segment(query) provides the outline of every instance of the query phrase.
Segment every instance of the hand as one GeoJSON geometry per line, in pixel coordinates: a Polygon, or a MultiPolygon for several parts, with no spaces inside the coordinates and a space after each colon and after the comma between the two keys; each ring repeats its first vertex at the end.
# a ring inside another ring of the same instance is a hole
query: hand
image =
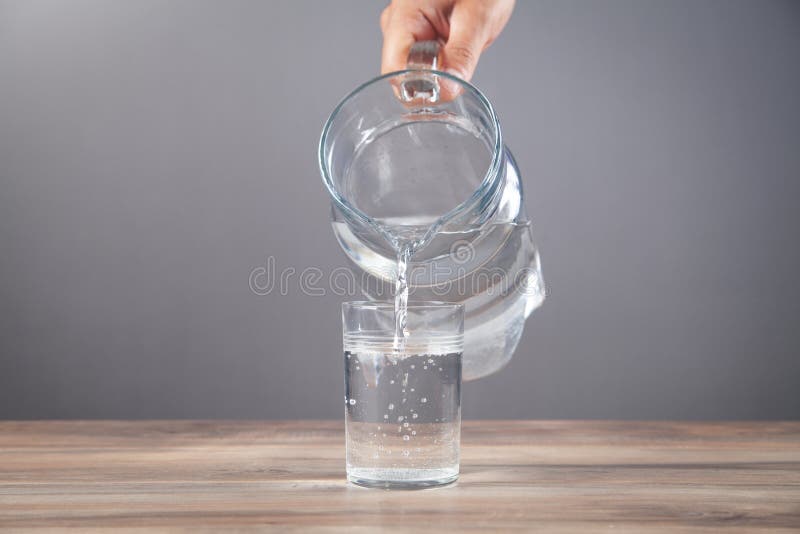
{"type": "Polygon", "coordinates": [[[470,80],[475,70],[480,55],[498,36],[509,19],[514,5],[514,0],[392,0],[390,4],[382,13],[380,21],[384,39],[382,55],[382,74],[405,69],[409,50],[414,41],[437,40],[444,43],[441,59],[442,63],[441,69],[465,80],[470,80]]]}

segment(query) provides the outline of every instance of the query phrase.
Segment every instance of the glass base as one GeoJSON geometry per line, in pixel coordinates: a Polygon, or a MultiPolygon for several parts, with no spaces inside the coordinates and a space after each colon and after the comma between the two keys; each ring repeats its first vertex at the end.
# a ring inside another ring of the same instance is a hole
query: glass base
{"type": "Polygon", "coordinates": [[[348,469],[347,477],[349,482],[361,486],[371,488],[407,490],[421,489],[442,486],[455,482],[458,478],[458,467],[454,468],[432,469],[406,469],[368,468],[352,468],[348,469]]]}

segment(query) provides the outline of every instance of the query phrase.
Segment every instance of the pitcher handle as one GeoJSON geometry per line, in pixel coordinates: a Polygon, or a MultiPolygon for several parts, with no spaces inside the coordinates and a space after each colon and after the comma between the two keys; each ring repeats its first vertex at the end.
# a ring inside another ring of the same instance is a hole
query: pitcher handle
{"type": "Polygon", "coordinates": [[[402,99],[407,102],[422,101],[426,103],[437,103],[440,96],[440,89],[438,77],[431,71],[438,70],[440,46],[438,41],[430,40],[415,42],[410,48],[407,61],[407,68],[415,71],[406,74],[400,84],[402,99]]]}

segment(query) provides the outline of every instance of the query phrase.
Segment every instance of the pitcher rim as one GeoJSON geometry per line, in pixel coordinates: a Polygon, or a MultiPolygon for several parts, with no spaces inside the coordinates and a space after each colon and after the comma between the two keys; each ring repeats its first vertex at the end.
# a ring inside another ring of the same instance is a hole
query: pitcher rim
{"type": "Polygon", "coordinates": [[[469,197],[454,208],[439,217],[433,227],[438,227],[480,200],[491,188],[493,181],[499,174],[503,153],[503,147],[502,134],[498,118],[493,107],[488,99],[478,88],[469,82],[445,72],[436,70],[405,69],[384,74],[366,81],[347,94],[337,105],[331,113],[325,123],[320,138],[318,152],[318,162],[323,181],[332,199],[344,212],[352,215],[364,222],[373,225],[374,219],[352,205],[344,199],[334,187],[332,177],[327,166],[325,154],[325,146],[332,124],[345,104],[351,100],[363,90],[372,85],[386,79],[403,75],[414,72],[422,72],[442,77],[460,84],[464,90],[469,91],[482,105],[487,111],[494,129],[494,143],[492,159],[481,182],[469,197]]]}

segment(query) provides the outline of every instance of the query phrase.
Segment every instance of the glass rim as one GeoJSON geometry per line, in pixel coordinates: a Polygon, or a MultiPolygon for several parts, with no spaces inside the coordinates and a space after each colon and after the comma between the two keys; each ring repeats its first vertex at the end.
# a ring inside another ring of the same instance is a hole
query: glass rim
{"type": "Polygon", "coordinates": [[[492,105],[479,89],[467,81],[443,71],[423,69],[405,69],[381,75],[363,83],[346,95],[338,104],[328,118],[323,128],[319,143],[318,156],[318,162],[323,181],[332,199],[344,212],[353,216],[360,221],[370,223],[373,219],[349,203],[334,186],[333,179],[329,171],[325,155],[325,148],[330,130],[335,120],[344,106],[365,89],[384,80],[414,72],[422,72],[439,76],[459,84],[462,88],[477,99],[488,113],[494,130],[494,143],[492,159],[480,184],[468,198],[454,208],[439,217],[433,226],[439,226],[474,204],[490,189],[493,180],[499,173],[502,159],[503,147],[502,135],[498,118],[492,105]]]}
{"type": "MultiPolygon", "coordinates": [[[[441,301],[415,301],[411,300],[407,302],[407,310],[413,310],[436,309],[450,309],[463,311],[466,305],[459,303],[452,303],[441,301]]],[[[386,310],[390,310],[394,311],[395,303],[391,301],[349,301],[342,303],[342,309],[348,308],[361,309],[386,310]]]]}

